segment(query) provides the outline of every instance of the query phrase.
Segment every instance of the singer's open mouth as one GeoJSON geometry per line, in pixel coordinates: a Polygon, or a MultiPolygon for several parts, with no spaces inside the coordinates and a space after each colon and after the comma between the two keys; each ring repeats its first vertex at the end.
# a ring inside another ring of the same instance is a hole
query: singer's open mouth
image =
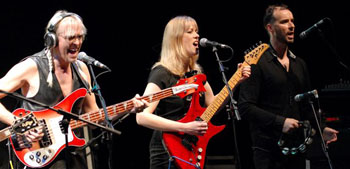
{"type": "Polygon", "coordinates": [[[78,49],[74,49],[76,48],[72,49],[68,49],[68,53],[70,54],[74,54],[78,52],[78,49]]]}
{"type": "Polygon", "coordinates": [[[196,41],[192,44],[196,47],[198,47],[198,41],[196,41]]]}

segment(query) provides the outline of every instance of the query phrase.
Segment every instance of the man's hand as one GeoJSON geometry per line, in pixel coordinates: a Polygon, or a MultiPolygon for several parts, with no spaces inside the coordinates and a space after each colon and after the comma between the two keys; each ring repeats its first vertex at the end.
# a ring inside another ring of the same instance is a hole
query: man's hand
{"type": "Polygon", "coordinates": [[[296,128],[299,128],[299,123],[298,123],[299,121],[295,119],[291,118],[286,118],[285,122],[284,122],[282,131],[283,133],[287,133],[291,131],[296,128]]]}
{"type": "Polygon", "coordinates": [[[134,106],[134,107],[131,111],[131,113],[137,113],[142,112],[145,108],[149,106],[149,103],[148,102],[144,100],[140,100],[140,98],[139,94],[135,94],[137,95],[132,99],[134,106]]]}
{"type": "Polygon", "coordinates": [[[332,142],[338,141],[337,140],[337,134],[340,132],[338,131],[328,127],[325,127],[323,131],[323,137],[327,145],[332,142]]]}
{"type": "Polygon", "coordinates": [[[30,148],[33,142],[37,142],[37,141],[41,140],[44,135],[43,131],[43,127],[41,126],[35,128],[25,132],[26,133],[21,134],[17,134],[12,137],[12,140],[14,144],[15,149],[19,149],[30,148]]]}

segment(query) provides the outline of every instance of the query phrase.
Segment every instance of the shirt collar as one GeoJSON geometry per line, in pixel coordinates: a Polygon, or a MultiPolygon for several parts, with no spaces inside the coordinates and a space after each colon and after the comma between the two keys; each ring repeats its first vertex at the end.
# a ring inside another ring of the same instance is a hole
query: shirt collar
{"type": "MultiPolygon", "coordinates": [[[[274,56],[269,59],[270,61],[274,58],[277,58],[278,57],[275,50],[272,46],[270,43],[270,47],[269,50],[272,55],[270,56],[274,56]]],[[[288,54],[287,55],[289,58],[296,59],[296,55],[292,52],[289,50],[288,49],[288,54]]]]}

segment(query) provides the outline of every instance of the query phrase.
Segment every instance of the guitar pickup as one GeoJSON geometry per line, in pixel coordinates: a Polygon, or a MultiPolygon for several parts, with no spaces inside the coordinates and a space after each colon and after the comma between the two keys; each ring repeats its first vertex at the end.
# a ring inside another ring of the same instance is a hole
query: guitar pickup
{"type": "Polygon", "coordinates": [[[183,146],[190,151],[192,151],[193,150],[192,145],[196,146],[197,142],[198,142],[198,138],[196,136],[185,134],[184,136],[183,134],[182,142],[183,146]]]}
{"type": "Polygon", "coordinates": [[[23,149],[25,148],[29,148],[33,146],[31,145],[33,144],[29,143],[24,134],[12,134],[11,136],[13,147],[16,148],[14,149],[18,151],[23,149]]]}
{"type": "Polygon", "coordinates": [[[46,121],[43,119],[39,121],[41,126],[43,126],[43,131],[44,135],[40,141],[39,144],[40,142],[40,147],[47,147],[51,145],[52,145],[52,141],[49,130],[46,124],[46,121]]]}

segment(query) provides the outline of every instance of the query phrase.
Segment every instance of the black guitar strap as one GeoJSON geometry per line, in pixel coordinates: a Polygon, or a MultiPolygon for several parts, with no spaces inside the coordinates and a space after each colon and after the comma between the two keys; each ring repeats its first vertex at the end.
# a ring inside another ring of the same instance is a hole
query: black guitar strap
{"type": "Polygon", "coordinates": [[[91,94],[90,87],[90,85],[84,80],[79,72],[80,69],[81,71],[81,68],[79,64],[77,63],[79,62],[73,62],[72,65],[73,65],[73,69],[78,76],[79,81],[82,83],[87,90],[89,94],[91,94]]]}

